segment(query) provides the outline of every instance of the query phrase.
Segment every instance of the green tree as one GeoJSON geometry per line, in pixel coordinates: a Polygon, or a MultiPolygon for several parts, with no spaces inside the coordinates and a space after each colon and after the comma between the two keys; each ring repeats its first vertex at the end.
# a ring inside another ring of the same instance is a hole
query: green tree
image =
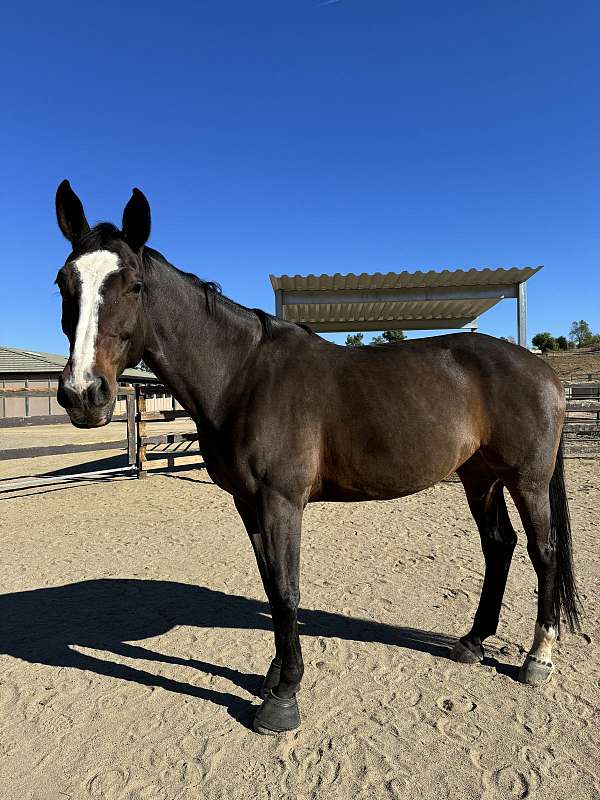
{"type": "Polygon", "coordinates": [[[383,339],[388,343],[393,343],[407,339],[403,330],[387,330],[382,333],[383,339]]]}
{"type": "Polygon", "coordinates": [[[382,345],[383,344],[391,344],[400,341],[405,340],[406,336],[402,330],[385,330],[382,334],[375,337],[371,340],[370,344],[382,345]]]}
{"type": "Polygon", "coordinates": [[[345,344],[349,347],[356,347],[364,345],[364,333],[356,333],[347,335],[345,344]]]}
{"type": "Polygon", "coordinates": [[[582,347],[587,346],[593,335],[589,324],[584,320],[580,320],[572,323],[569,335],[570,339],[575,342],[577,347],[582,347]]]}
{"type": "Polygon", "coordinates": [[[532,344],[536,347],[540,349],[543,353],[552,350],[556,350],[556,341],[554,337],[548,332],[542,332],[535,335],[532,339],[532,344]]]}
{"type": "Polygon", "coordinates": [[[556,340],[556,345],[558,350],[564,351],[569,349],[569,342],[565,336],[557,336],[555,342],[556,340]]]}

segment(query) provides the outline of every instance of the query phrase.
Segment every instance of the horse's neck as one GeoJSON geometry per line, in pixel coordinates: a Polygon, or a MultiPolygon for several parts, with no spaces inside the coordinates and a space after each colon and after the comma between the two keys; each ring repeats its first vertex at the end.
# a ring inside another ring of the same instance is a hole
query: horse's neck
{"type": "Polygon", "coordinates": [[[144,359],[158,376],[172,391],[177,400],[188,410],[198,425],[208,433],[217,429],[227,410],[227,400],[240,375],[260,340],[260,321],[236,312],[235,308],[218,299],[213,313],[209,312],[202,288],[191,283],[171,266],[155,262],[145,281],[145,346],[144,359]]]}

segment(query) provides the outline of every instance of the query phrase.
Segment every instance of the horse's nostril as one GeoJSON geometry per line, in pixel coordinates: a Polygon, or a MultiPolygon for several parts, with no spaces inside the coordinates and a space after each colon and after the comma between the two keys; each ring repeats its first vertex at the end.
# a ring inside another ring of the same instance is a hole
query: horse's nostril
{"type": "Polygon", "coordinates": [[[80,408],[82,405],[82,399],[80,395],[69,386],[61,379],[59,382],[59,386],[57,392],[57,401],[63,408],[68,409],[80,408]]]}
{"type": "Polygon", "coordinates": [[[87,394],[89,402],[93,405],[99,407],[106,405],[110,399],[110,391],[108,382],[104,376],[97,376],[94,380],[87,388],[87,394]]]}

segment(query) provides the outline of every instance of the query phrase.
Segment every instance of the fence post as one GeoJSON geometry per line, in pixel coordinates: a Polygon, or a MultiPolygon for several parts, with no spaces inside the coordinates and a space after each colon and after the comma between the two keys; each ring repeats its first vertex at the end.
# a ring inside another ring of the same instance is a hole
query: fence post
{"type": "MultiPolygon", "coordinates": [[[[175,458],[172,456],[167,456],[167,468],[172,470],[175,466],[175,458]]],[[[176,401],[175,396],[171,393],[171,405],[172,411],[176,411],[176,401]]]]}
{"type": "Polygon", "coordinates": [[[126,396],[127,430],[128,456],[128,465],[132,468],[136,466],[137,450],[136,406],[136,397],[134,393],[134,389],[132,385],[126,386],[130,391],[126,396]]]}
{"type": "Polygon", "coordinates": [[[146,445],[145,441],[146,427],[144,416],[146,409],[146,400],[142,386],[137,385],[135,388],[135,396],[137,411],[135,416],[136,422],[136,465],[137,477],[141,479],[147,477],[146,462],[146,445]]]}

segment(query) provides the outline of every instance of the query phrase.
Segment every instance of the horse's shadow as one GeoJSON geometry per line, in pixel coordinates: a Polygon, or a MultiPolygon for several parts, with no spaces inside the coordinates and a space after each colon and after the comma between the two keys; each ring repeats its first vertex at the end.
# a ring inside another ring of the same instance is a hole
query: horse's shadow
{"type": "MultiPolygon", "coordinates": [[[[29,662],[87,670],[103,675],[185,694],[225,706],[231,715],[243,724],[249,725],[252,711],[249,703],[237,695],[197,686],[80,652],[72,646],[101,650],[127,657],[190,666],[210,675],[225,677],[249,693],[257,694],[262,677],[202,661],[161,654],[130,642],[158,636],[179,625],[203,628],[224,627],[242,629],[271,630],[271,622],[267,604],[253,599],[177,582],[129,579],[99,579],[23,592],[0,595],[0,652],[29,662]]],[[[447,656],[455,640],[448,635],[394,626],[317,610],[300,610],[299,615],[301,634],[394,645],[443,657],[447,656]]]]}

